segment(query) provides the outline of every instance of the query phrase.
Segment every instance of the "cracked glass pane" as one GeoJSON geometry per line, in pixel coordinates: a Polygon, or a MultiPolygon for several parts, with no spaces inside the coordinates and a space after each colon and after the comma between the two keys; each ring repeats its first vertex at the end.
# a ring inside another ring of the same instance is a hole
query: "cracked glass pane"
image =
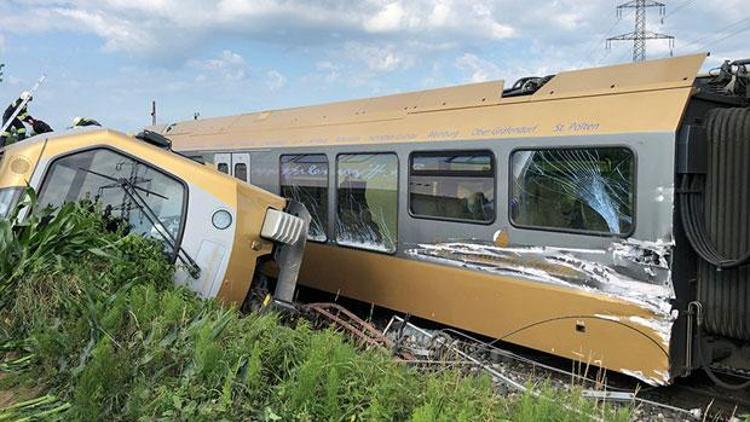
{"type": "Polygon", "coordinates": [[[397,206],[398,160],[395,154],[341,154],[337,160],[337,201],[336,240],[339,244],[390,253],[395,252],[397,240],[397,206]]]}
{"type": "Polygon", "coordinates": [[[635,162],[633,154],[629,149],[618,147],[596,148],[559,148],[555,149],[515,151],[511,158],[512,172],[510,213],[513,223],[520,226],[547,228],[572,231],[622,235],[630,233],[633,228],[635,172],[635,162]]]}
{"type": "Polygon", "coordinates": [[[101,149],[82,152],[70,155],[55,161],[50,168],[39,194],[39,206],[44,207],[48,206],[59,207],[64,203],[88,199],[101,204],[106,216],[126,223],[129,232],[158,239],[163,239],[159,229],[152,224],[143,210],[124,191],[119,180],[124,179],[130,182],[166,229],[172,238],[177,239],[181,231],[182,218],[184,211],[185,189],[181,183],[159,171],[113,151],[101,149]]]}
{"type": "Polygon", "coordinates": [[[328,198],[328,160],[324,154],[307,154],[305,155],[285,155],[281,157],[281,193],[284,197],[295,200],[305,205],[312,218],[308,231],[308,239],[323,242],[327,241],[328,198]]]}
{"type": "Polygon", "coordinates": [[[494,220],[495,214],[494,161],[491,153],[482,151],[478,152],[458,151],[454,152],[422,152],[412,154],[410,181],[410,205],[412,213],[416,216],[420,216],[462,221],[488,223],[494,220]]]}

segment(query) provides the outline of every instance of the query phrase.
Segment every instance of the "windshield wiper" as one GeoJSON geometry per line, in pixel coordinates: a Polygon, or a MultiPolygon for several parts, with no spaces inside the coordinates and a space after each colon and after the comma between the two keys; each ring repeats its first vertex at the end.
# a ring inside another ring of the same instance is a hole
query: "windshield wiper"
{"type": "Polygon", "coordinates": [[[121,186],[123,180],[132,185],[134,189],[140,190],[147,193],[161,198],[165,200],[169,200],[168,197],[159,193],[137,186],[128,180],[124,178],[116,178],[88,169],[79,167],[78,170],[93,174],[114,182],[116,186],[121,186]]]}
{"type": "Polygon", "coordinates": [[[188,272],[192,278],[198,279],[200,276],[201,269],[191,256],[180,246],[178,246],[176,240],[160,220],[155,212],[148,204],[138,191],[139,190],[162,198],[168,201],[168,197],[135,185],[126,178],[115,178],[89,169],[79,168],[79,170],[96,175],[116,183],[131,200],[143,213],[149,221],[157,230],[167,244],[172,250],[177,258],[186,266],[188,272]]]}

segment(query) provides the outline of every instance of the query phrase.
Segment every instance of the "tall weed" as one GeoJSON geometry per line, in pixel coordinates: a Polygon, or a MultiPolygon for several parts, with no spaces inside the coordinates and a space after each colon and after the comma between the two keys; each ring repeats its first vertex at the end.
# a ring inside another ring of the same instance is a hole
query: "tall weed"
{"type": "MultiPolygon", "coordinates": [[[[4,277],[0,285],[0,342],[6,363],[22,359],[21,369],[11,374],[18,383],[30,384],[46,394],[42,399],[0,410],[0,418],[10,415],[21,417],[41,414],[73,420],[364,420],[495,420],[512,418],[515,411],[521,420],[542,417],[555,409],[541,409],[530,397],[513,406],[496,395],[489,379],[456,373],[424,374],[397,363],[387,353],[376,350],[361,351],[331,330],[315,331],[304,321],[282,324],[276,314],[245,314],[199,298],[190,291],[172,284],[173,268],[164,257],[161,245],[151,240],[109,232],[92,204],[68,204],[56,212],[44,211],[21,221],[16,218],[0,222],[0,276],[4,277]]],[[[25,206],[34,202],[32,192],[25,206]]]]}

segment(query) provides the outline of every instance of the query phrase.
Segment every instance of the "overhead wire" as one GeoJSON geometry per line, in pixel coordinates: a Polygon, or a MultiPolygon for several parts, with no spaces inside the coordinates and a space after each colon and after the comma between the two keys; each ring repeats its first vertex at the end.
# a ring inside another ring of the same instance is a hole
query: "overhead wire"
{"type": "Polygon", "coordinates": [[[594,43],[593,47],[588,50],[586,57],[592,56],[596,50],[598,44],[600,40],[605,40],[612,32],[617,25],[622,21],[622,17],[618,16],[614,22],[609,28],[594,39],[594,43]]]}
{"type": "Polygon", "coordinates": [[[663,24],[665,19],[676,14],[680,11],[691,5],[696,1],[694,0],[687,0],[673,9],[668,13],[661,18],[661,23],[663,24]]]}
{"type": "MultiPolygon", "coordinates": [[[[705,46],[709,45],[715,42],[710,40],[718,36],[723,36],[727,31],[745,23],[750,23],[750,16],[748,16],[724,27],[720,32],[716,33],[711,33],[703,36],[687,43],[688,46],[693,45],[699,45],[702,47],[695,50],[699,50],[705,46]],[[702,44],[698,43],[705,42],[702,44]]],[[[737,33],[741,32],[748,29],[747,27],[742,27],[737,33]]],[[[736,35],[736,33],[733,33],[729,36],[736,35]]]]}
{"type": "MultiPolygon", "coordinates": [[[[746,31],[750,30],[750,26],[746,26],[741,28],[718,39],[703,45],[700,49],[700,50],[704,50],[708,48],[710,46],[714,46],[734,36],[746,31]]],[[[746,19],[750,22],[750,17],[746,19]]]]}
{"type": "MultiPolygon", "coordinates": [[[[628,12],[618,16],[615,21],[606,31],[602,33],[603,35],[596,38],[595,40],[596,42],[603,41],[606,43],[607,38],[612,34],[617,25],[623,21],[626,16],[627,18],[628,12]]],[[[610,54],[611,48],[605,48],[604,52],[598,56],[597,60],[595,61],[595,65],[598,65],[610,54]]],[[[586,57],[590,56],[594,54],[596,50],[596,45],[594,45],[594,48],[590,49],[586,57]]]]}

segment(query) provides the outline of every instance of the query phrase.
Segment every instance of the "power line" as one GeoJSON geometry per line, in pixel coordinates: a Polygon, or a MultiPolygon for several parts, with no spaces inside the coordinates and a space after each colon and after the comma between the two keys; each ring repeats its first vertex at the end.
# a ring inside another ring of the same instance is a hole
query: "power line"
{"type": "Polygon", "coordinates": [[[703,45],[699,50],[703,50],[707,48],[712,45],[716,45],[725,40],[746,31],[750,30],[750,27],[743,27],[727,35],[716,40],[715,40],[703,45]]]}
{"type": "Polygon", "coordinates": [[[622,21],[622,17],[618,16],[615,21],[608,30],[602,33],[594,39],[594,42],[591,48],[587,52],[585,57],[589,57],[593,55],[598,47],[598,43],[600,39],[604,39],[606,41],[607,37],[611,34],[615,27],[622,21]]]}
{"type": "Polygon", "coordinates": [[[656,7],[659,8],[660,14],[664,16],[666,8],[666,4],[652,0],[631,0],[621,4],[617,7],[618,15],[621,17],[624,9],[635,9],[635,27],[633,32],[628,33],[613,37],[607,38],[606,42],[607,48],[611,48],[612,41],[633,41],[633,61],[637,62],[646,60],[646,45],[648,40],[664,39],[669,40],[671,50],[674,46],[674,37],[670,35],[652,32],[646,29],[646,12],[648,8],[656,7]]]}
{"type": "MultiPolygon", "coordinates": [[[[600,33],[595,39],[597,43],[600,39],[604,39],[606,41],[607,37],[609,37],[618,24],[623,21],[623,15],[618,13],[615,20],[611,26],[605,31],[600,33]]],[[[597,47],[596,42],[593,47],[586,56],[589,56],[594,53],[594,51],[597,47]]]]}
{"type": "Polygon", "coordinates": [[[696,1],[694,0],[686,0],[686,1],[676,7],[670,12],[661,18],[661,23],[663,24],[665,19],[677,13],[683,9],[691,5],[696,1]]]}
{"type": "MultiPolygon", "coordinates": [[[[703,41],[710,40],[700,45],[702,47],[708,45],[712,43],[711,39],[716,37],[720,37],[727,33],[727,31],[739,25],[742,25],[747,22],[750,22],[750,17],[746,17],[726,26],[720,32],[716,33],[711,33],[703,36],[691,42],[688,42],[687,45],[697,45],[703,41]]],[[[739,32],[747,28],[744,27],[743,26],[739,32]]],[[[700,48],[696,49],[700,51],[700,48]]]]}

